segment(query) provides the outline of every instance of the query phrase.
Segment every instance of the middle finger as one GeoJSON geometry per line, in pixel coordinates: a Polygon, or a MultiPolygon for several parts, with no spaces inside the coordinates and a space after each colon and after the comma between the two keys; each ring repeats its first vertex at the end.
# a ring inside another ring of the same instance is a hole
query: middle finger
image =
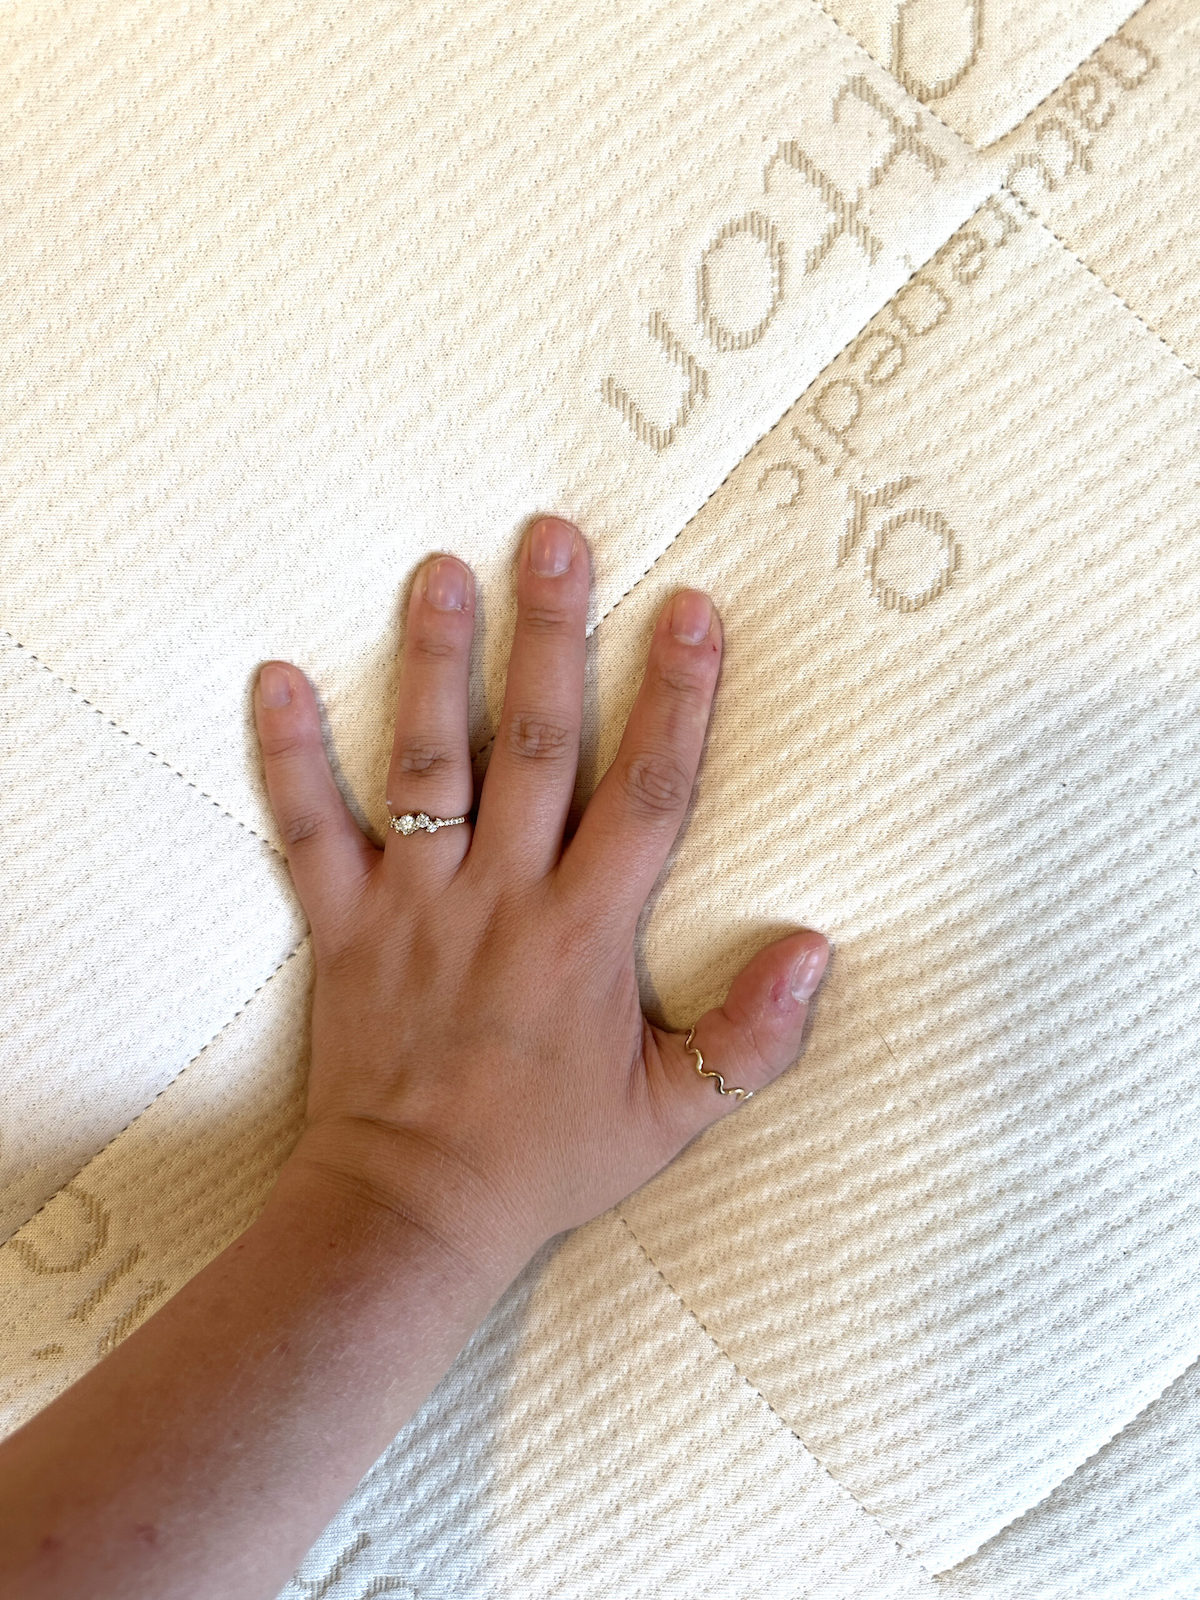
{"type": "Polygon", "coordinates": [[[534,875],[546,875],[558,861],[574,788],[578,760],[586,652],[586,622],[590,569],[587,545],[574,525],[552,516],[534,522],[522,546],[517,579],[518,617],[509,661],[504,704],[479,803],[471,851],[489,862],[502,860],[534,875]]]}

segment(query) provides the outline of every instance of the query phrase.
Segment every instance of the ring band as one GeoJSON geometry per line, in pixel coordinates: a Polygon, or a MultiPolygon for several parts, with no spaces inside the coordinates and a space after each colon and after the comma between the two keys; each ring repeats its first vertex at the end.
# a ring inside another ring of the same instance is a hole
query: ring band
{"type": "Polygon", "coordinates": [[[720,1094],[739,1100],[747,1100],[753,1097],[753,1092],[740,1087],[726,1088],[722,1074],[705,1068],[703,1057],[699,1048],[692,1044],[695,1028],[694,1023],[688,1033],[684,1048],[692,1053],[696,1058],[695,1066],[698,1074],[702,1077],[715,1080],[715,1086],[720,1094]]]}
{"type": "Polygon", "coordinates": [[[420,830],[434,832],[441,827],[467,822],[468,817],[464,815],[448,818],[430,816],[423,812],[415,813],[408,812],[399,816],[390,816],[388,827],[402,835],[408,835],[420,830]]]}

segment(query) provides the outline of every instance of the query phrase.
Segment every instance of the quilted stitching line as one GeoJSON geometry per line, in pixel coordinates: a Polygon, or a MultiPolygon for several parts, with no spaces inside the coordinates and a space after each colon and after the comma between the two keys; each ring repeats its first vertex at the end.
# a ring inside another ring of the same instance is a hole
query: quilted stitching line
{"type": "Polygon", "coordinates": [[[1061,88],[1086,60],[1121,32],[1152,0],[1142,0],[1111,34],[1097,44],[1082,61],[1076,62],[1042,99],[985,145],[974,146],[938,113],[933,106],[913,95],[887,64],[871,53],[828,7],[825,0],[817,0],[817,4],[834,25],[861,53],[889,76],[905,94],[950,132],[961,145],[975,154],[982,154],[1006,137],[1037,111],[1041,105],[1061,88]]]}
{"type": "Polygon", "coordinates": [[[1002,183],[1001,187],[1019,203],[1026,214],[1061,246],[1075,261],[1095,278],[1097,282],[1157,340],[1194,379],[1200,380],[1200,372],[1188,362],[1180,352],[1175,349],[1162,333],[1149,322],[1085,259],[1044,220],[1014,189],[1002,183]]]}
{"type": "Polygon", "coordinates": [[[152,750],[105,713],[103,709],[87,699],[80,691],[38,657],[6,628],[0,627],[1,631],[12,641],[16,649],[23,651],[25,655],[105,721],[153,758],[211,802],[218,811],[256,838],[281,854],[277,845],[234,815],[218,800],[173,766],[163,757],[152,750]]]}
{"type": "Polygon", "coordinates": [[[900,1555],[934,1580],[962,1566],[990,1544],[1041,1507],[1131,1428],[1179,1382],[1200,1365],[1200,1355],[1192,1354],[1159,1391],[1045,1492],[1020,1510],[972,1551],[951,1566],[936,1573],[903,1547],[879,1516],[863,1503],[840,1478],[833,1474],[797,1431],[780,1414],[762,1392],[737,1365],[736,1361],[719,1342],[655,1260],[618,1204],[614,1209],[647,1261],[682,1308],[697,1324],[713,1346],[728,1362],[738,1376],[776,1419],[803,1447],[826,1475],[887,1537],[900,1555]]]}
{"type": "Polygon", "coordinates": [[[254,999],[299,953],[311,935],[306,933],[291,952],[263,980],[197,1053],[143,1106],[97,1150],[86,1161],[60,1188],[46,1198],[20,1225],[8,1238],[0,1242],[0,1252],[12,1244],[24,1229],[50,1205],[62,1192],[80,1179],[100,1157],[138,1121],[145,1112],[175,1085],[189,1068],[202,1057],[232,1024],[250,1005],[254,999]]]}
{"type": "Polygon", "coordinates": [[[978,1554],[1045,1504],[1134,1426],[1151,1408],[1159,1403],[1172,1388],[1200,1366],[1200,1356],[1194,1356],[1163,1387],[1157,1395],[1131,1416],[1106,1440],[1079,1462],[1077,1466],[1050,1489],[1018,1513],[980,1545],[976,1551],[945,1571],[952,1572],[978,1554]]]}
{"type": "Polygon", "coordinates": [[[1061,81],[1052,88],[1033,106],[1008,128],[1004,130],[986,145],[979,147],[981,154],[991,149],[1036,115],[1043,105],[1063,88],[1076,73],[1101,50],[1119,36],[1130,23],[1150,4],[1152,0],[1142,0],[1112,33],[1098,43],[1090,53],[1068,71],[1061,81]]]}
{"type": "Polygon", "coordinates": [[[780,1414],[767,1398],[740,1369],[730,1354],[713,1335],[700,1317],[670,1281],[661,1267],[654,1259],[618,1204],[614,1209],[646,1260],[681,1307],[692,1319],[739,1378],[785,1430],[795,1438],[837,1490],[848,1498],[887,1537],[902,1560],[916,1566],[927,1576],[934,1576],[922,1563],[903,1547],[878,1516],[862,1503],[842,1481],[832,1474],[799,1434],[780,1414]]]}
{"type": "MultiPolygon", "coordinates": [[[[8,631],[3,630],[18,648],[22,650],[57,681],[61,683],[112,726],[161,763],[169,770],[208,799],[224,815],[282,856],[286,855],[274,841],[263,835],[232,813],[218,800],[152,750],[91,702],[77,689],[40,659],[8,631]]],[[[817,0],[821,10],[837,30],[851,46],[855,53],[865,58],[887,74],[889,78],[912,104],[929,115],[938,122],[962,149],[972,154],[978,153],[961,134],[938,113],[936,109],[915,97],[885,64],[879,61],[828,9],[823,0],[817,0]]],[[[1200,376],[1153,326],[1147,322],[1112,288],[1090,264],[1081,257],[1032,210],[1019,194],[1002,182],[995,193],[1003,190],[1019,201],[1026,213],[1043,227],[1123,305],[1176,357],[1189,373],[1196,377],[1200,376]]],[[[672,538],[670,542],[638,577],[597,620],[589,632],[589,638],[599,626],[634,589],[640,584],[675,541],[701,512],[710,500],[724,485],[745,459],[781,419],[777,419],[764,429],[726,476],[712,491],[672,538]]],[[[1045,102],[1061,89],[1083,62],[1079,62],[1033,107],[1016,123],[982,149],[989,149],[1036,113],[1045,102]]],[[[1151,0],[1142,1],[1117,28],[1094,48],[1084,60],[1088,60],[1113,39],[1117,37],[1140,12],[1150,4],[1151,0]]],[[[858,336],[863,328],[859,328],[848,338],[813,381],[823,375],[858,336]]],[[[495,741],[495,733],[472,752],[472,761],[477,760],[495,741]]],[[[893,299],[922,268],[918,266],[893,294],[893,299]]],[[[973,217],[995,194],[988,196],[974,212],[973,217]]],[[[812,386],[811,382],[796,400],[801,399],[812,386]]],[[[796,402],[792,402],[780,416],[785,416],[796,402]]],[[[947,241],[959,229],[955,227],[947,237],[947,241]]],[[[970,217],[958,227],[966,225],[970,217]]]]}

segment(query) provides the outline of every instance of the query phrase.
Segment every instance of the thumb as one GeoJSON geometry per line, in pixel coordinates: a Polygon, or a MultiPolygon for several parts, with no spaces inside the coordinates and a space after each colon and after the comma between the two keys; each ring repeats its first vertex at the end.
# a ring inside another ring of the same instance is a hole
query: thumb
{"type": "Polygon", "coordinates": [[[315,947],[333,944],[337,928],[345,922],[363,879],[380,852],[358,827],[337,785],[326,754],[315,693],[303,672],[287,663],[271,661],[261,669],[255,686],[254,711],[269,799],[284,844],[295,889],[312,928],[315,947]]]}
{"type": "Polygon", "coordinates": [[[760,950],[734,978],[723,1003],[700,1016],[691,1033],[691,1049],[684,1047],[689,1031],[675,1032],[651,1026],[659,1054],[666,1095],[679,1109],[679,1118],[688,1139],[780,1075],[798,1056],[809,1003],[823,976],[830,954],[830,944],[820,932],[804,929],[760,950]],[[743,1097],[733,1093],[739,1087],[747,1092],[743,1097]]]}

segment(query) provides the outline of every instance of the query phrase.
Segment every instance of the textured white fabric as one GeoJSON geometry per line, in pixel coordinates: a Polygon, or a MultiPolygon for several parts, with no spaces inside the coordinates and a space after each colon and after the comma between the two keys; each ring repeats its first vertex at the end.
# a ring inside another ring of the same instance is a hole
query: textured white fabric
{"type": "Polygon", "coordinates": [[[3,1116],[0,1125],[0,1240],[8,1235],[153,1098],[265,983],[307,930],[283,860],[270,845],[223,815],[213,799],[120,729],[6,635],[0,632],[0,714],[6,736],[0,782],[0,843],[4,864],[4,1026],[0,1039],[3,1116]]]}
{"type": "Polygon", "coordinates": [[[1200,1367],[1193,1366],[1157,1401],[1044,1502],[938,1583],[938,1591],[949,1600],[1074,1600],[1083,1594],[1092,1600],[1195,1600],[1200,1556],[1200,1367]]]}
{"type": "Polygon", "coordinates": [[[1188,1],[773,0],[293,7],[98,2],[54,13],[19,4],[0,23],[0,373],[6,972],[0,1051],[0,1230],[0,1399],[11,1428],[106,1352],[253,1217],[296,1131],[308,1044],[309,944],[261,781],[249,696],[258,662],[279,655],[309,670],[324,705],[334,768],[362,825],[381,839],[402,590],[428,550],[452,548],[474,564],[483,601],[470,724],[481,767],[504,687],[516,540],[539,510],[576,516],[592,543],[596,580],[580,803],[612,755],[639,679],[652,614],[676,585],[708,588],[725,617],[726,657],[697,799],[645,918],[639,952],[650,1014],[686,1027],[763,942],[807,922],[836,945],[802,1063],[620,1207],[536,1258],[313,1550],[286,1596],[891,1596],[995,1593],[1196,1593],[1200,1554],[1173,1531],[1174,1501],[1129,1440],[1183,1456],[1200,1335],[1194,1320],[1198,1182],[1200,581],[1191,547],[1200,503],[1200,304],[1195,251],[1197,9],[1188,1]],[[1121,1561],[1057,1531],[1077,1508],[1111,1522],[1121,1561]]]}
{"type": "Polygon", "coordinates": [[[1200,387],[1167,350],[1009,198],[965,228],[878,318],[747,458],[598,635],[603,767],[628,707],[634,660],[667,593],[702,574],[720,608],[729,640],[704,770],[685,840],[646,926],[646,959],[676,1027],[718,1000],[733,971],[775,931],[801,922],[828,929],[836,945],[805,1063],[703,1139],[623,1210],[670,1282],[812,1449],[908,1547],[944,1569],[1049,1490],[1179,1374],[1198,1351],[1193,1263],[1200,1248],[1200,1084],[1196,851],[1200,846],[1200,575],[1185,554],[1194,514],[1200,387]],[[832,396],[860,413],[826,468],[804,453],[832,396]],[[904,357],[886,381],[863,380],[891,338],[904,357]],[[918,596],[947,586],[911,611],[885,604],[889,585],[918,596]],[[778,605],[781,559],[792,604],[778,605]]]}

